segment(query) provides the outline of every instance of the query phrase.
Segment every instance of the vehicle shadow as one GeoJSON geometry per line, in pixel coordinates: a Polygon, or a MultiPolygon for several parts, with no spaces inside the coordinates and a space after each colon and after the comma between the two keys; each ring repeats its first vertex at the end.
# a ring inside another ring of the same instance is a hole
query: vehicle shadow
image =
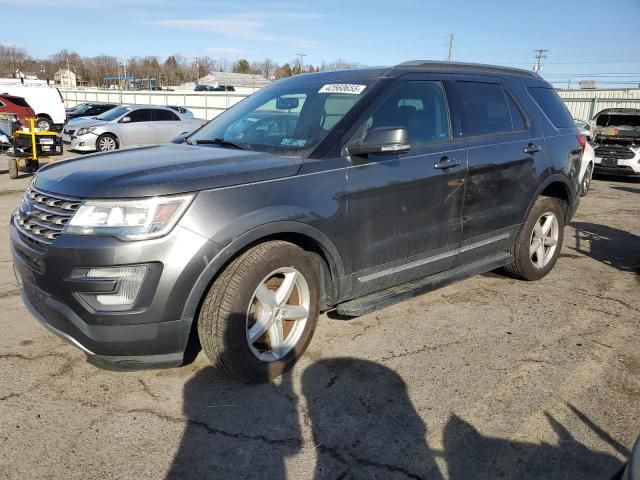
{"type": "Polygon", "coordinates": [[[626,186],[619,186],[616,185],[609,187],[613,189],[630,193],[640,193],[640,187],[636,188],[634,188],[626,186]]]}
{"type": "MultiPolygon", "coordinates": [[[[302,402],[293,391],[290,371],[276,382],[249,385],[230,380],[221,372],[211,367],[204,368],[188,381],[184,390],[184,414],[187,419],[186,428],[166,479],[196,478],[202,479],[253,478],[278,479],[311,477],[310,469],[315,459],[314,479],[440,479],[467,480],[491,478],[526,478],[550,480],[570,478],[591,479],[609,479],[622,466],[621,462],[612,455],[591,450],[577,440],[564,426],[548,413],[544,415],[557,436],[557,445],[528,443],[483,435],[469,422],[454,414],[449,417],[443,432],[443,450],[431,449],[426,440],[428,431],[423,417],[412,404],[404,381],[396,372],[375,362],[345,357],[317,361],[306,368],[302,375],[302,392],[306,401],[302,402]],[[300,454],[300,462],[288,473],[286,466],[287,458],[300,454]],[[312,442],[304,441],[303,428],[310,430],[312,442]],[[447,474],[440,472],[445,464],[447,474]]],[[[602,440],[623,456],[629,452],[575,407],[569,404],[569,409],[602,440]]]]}
{"type": "Polygon", "coordinates": [[[232,380],[213,367],[207,367],[197,372],[185,385],[183,410],[188,422],[166,478],[171,480],[194,479],[226,479],[247,478],[286,479],[285,460],[300,450],[302,438],[298,421],[298,397],[292,393],[290,375],[286,374],[278,384],[272,383],[249,385],[232,380]]]}
{"type": "MultiPolygon", "coordinates": [[[[470,480],[491,478],[555,480],[566,479],[611,479],[621,468],[623,463],[615,457],[607,453],[594,451],[578,441],[566,428],[551,415],[545,411],[544,415],[557,437],[557,445],[544,442],[538,444],[485,436],[469,423],[456,415],[450,417],[444,430],[444,448],[449,478],[456,480],[470,480]]],[[[625,449],[624,454],[630,454],[625,449]]]]}
{"type": "Polygon", "coordinates": [[[627,176],[609,175],[609,174],[594,172],[593,179],[598,180],[610,181],[617,182],[632,183],[630,184],[636,183],[640,183],[640,177],[627,176]]]}
{"type": "Polygon", "coordinates": [[[640,273],[640,237],[631,233],[604,225],[585,222],[572,222],[571,226],[575,228],[575,243],[571,247],[569,240],[566,244],[568,248],[590,257],[624,272],[633,272],[640,273]]]}
{"type": "MultiPolygon", "coordinates": [[[[576,440],[567,429],[546,412],[546,418],[558,437],[558,445],[520,442],[483,435],[469,423],[454,414],[449,417],[443,433],[443,450],[431,449],[427,443],[427,428],[421,416],[411,403],[405,383],[399,375],[388,368],[373,362],[351,358],[338,358],[318,361],[305,370],[302,377],[303,393],[307,403],[305,415],[311,425],[317,458],[314,476],[315,480],[342,478],[357,479],[444,478],[436,462],[439,457],[446,464],[447,478],[457,480],[496,478],[528,478],[549,480],[570,478],[593,479],[608,479],[623,465],[618,459],[606,453],[594,452],[576,440]]],[[[571,411],[582,414],[581,420],[624,456],[629,452],[592,423],[585,422],[586,416],[570,405],[571,411]]]]}

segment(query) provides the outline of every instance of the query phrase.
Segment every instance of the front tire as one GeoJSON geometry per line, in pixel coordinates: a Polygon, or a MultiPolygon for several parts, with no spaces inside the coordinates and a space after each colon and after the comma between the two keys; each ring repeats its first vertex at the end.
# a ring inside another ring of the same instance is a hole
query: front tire
{"type": "Polygon", "coordinates": [[[117,139],[113,135],[109,134],[100,135],[96,141],[96,147],[97,151],[102,152],[107,152],[117,150],[119,147],[117,139]]]}
{"type": "Polygon", "coordinates": [[[307,348],[315,330],[319,314],[319,274],[312,255],[293,244],[282,241],[268,241],[250,249],[231,262],[213,284],[203,302],[198,321],[198,333],[203,350],[211,362],[224,370],[232,377],[249,382],[264,382],[279,376],[293,366],[307,348]]]}
{"type": "Polygon", "coordinates": [[[558,199],[550,197],[539,197],[530,212],[520,232],[512,249],[514,256],[514,262],[504,267],[506,273],[516,278],[529,281],[541,279],[549,273],[555,264],[562,247],[564,228],[564,212],[563,205],[558,199]]]}

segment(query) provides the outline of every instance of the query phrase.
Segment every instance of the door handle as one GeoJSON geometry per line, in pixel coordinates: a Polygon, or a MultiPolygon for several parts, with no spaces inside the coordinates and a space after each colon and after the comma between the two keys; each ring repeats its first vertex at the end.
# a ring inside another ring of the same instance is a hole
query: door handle
{"type": "Polygon", "coordinates": [[[525,153],[533,154],[534,153],[541,151],[542,148],[539,146],[533,143],[529,143],[525,149],[524,150],[525,153]]]}
{"type": "Polygon", "coordinates": [[[447,169],[459,166],[460,165],[460,161],[450,158],[447,156],[442,156],[438,162],[434,164],[434,168],[437,169],[447,169]]]}

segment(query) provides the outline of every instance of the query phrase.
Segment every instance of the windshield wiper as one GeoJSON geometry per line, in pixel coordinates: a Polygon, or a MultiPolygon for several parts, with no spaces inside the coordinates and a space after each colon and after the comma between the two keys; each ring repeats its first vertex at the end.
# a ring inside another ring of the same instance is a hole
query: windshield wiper
{"type": "Polygon", "coordinates": [[[207,145],[205,144],[216,145],[222,147],[237,149],[241,150],[245,150],[245,147],[239,145],[235,143],[227,141],[221,138],[215,138],[213,139],[207,139],[197,140],[196,143],[198,145],[207,145]]]}

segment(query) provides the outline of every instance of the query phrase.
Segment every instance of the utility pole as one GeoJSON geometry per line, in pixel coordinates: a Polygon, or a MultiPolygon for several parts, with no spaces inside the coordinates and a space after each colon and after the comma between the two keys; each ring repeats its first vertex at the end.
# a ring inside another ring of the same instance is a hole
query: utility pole
{"type": "Polygon", "coordinates": [[[196,72],[195,77],[195,82],[196,86],[198,84],[199,76],[199,67],[198,58],[196,55],[195,57],[191,57],[195,59],[195,68],[196,72]]]}
{"type": "Polygon", "coordinates": [[[123,55],[123,68],[124,84],[124,88],[126,91],[128,81],[127,76],[126,63],[127,59],[126,55],[127,54],[123,55]]]}
{"type": "Polygon", "coordinates": [[[536,63],[533,67],[533,71],[536,73],[540,73],[543,67],[543,59],[547,58],[548,57],[544,54],[550,50],[544,49],[535,49],[534,52],[536,52],[535,59],[536,59],[536,63]]]}
{"type": "Polygon", "coordinates": [[[453,52],[454,36],[451,32],[449,35],[448,50],[448,60],[450,63],[453,59],[453,52]]]}
{"type": "Polygon", "coordinates": [[[295,55],[299,57],[299,73],[302,73],[303,61],[303,57],[307,56],[306,54],[302,53],[298,53],[295,55]]]}

